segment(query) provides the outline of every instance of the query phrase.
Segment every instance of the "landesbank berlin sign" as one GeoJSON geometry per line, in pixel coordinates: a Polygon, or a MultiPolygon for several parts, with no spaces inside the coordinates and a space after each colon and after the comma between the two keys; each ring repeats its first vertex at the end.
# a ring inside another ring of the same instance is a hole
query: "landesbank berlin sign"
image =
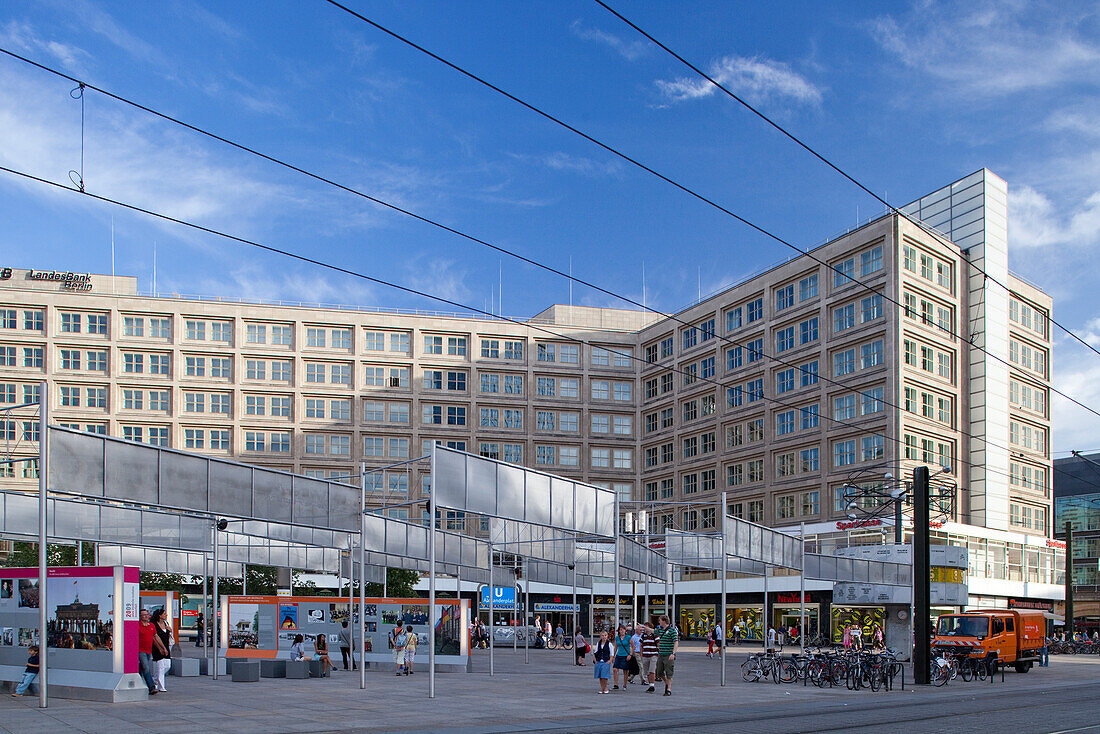
{"type": "MultiPolygon", "coordinates": [[[[29,269],[25,275],[25,279],[35,281],[51,281],[58,282],[62,289],[73,291],[91,291],[93,286],[91,277],[89,273],[75,273],[71,271],[44,271],[29,269]]],[[[12,268],[0,268],[0,280],[10,280],[14,274],[12,268]]]]}

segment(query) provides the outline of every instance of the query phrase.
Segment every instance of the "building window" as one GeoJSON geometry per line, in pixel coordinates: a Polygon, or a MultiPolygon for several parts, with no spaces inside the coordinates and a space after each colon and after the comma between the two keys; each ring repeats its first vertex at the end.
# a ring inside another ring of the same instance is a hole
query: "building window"
{"type": "Polygon", "coordinates": [[[846,440],[844,441],[838,441],[834,443],[834,467],[848,466],[855,463],[855,440],[846,440]]]}
{"type": "Polygon", "coordinates": [[[776,310],[777,312],[790,307],[794,305],[794,284],[783,286],[776,289],[776,310]]]}
{"type": "Polygon", "coordinates": [[[849,349],[834,354],[834,374],[838,377],[850,374],[855,371],[855,353],[854,349],[849,349]]]}
{"type": "Polygon", "coordinates": [[[763,298],[757,298],[747,304],[747,322],[752,323],[763,318],[763,298]]]}
{"type": "Polygon", "coordinates": [[[800,344],[803,345],[817,341],[819,334],[819,322],[817,316],[805,321],[801,322],[799,326],[800,336],[800,344]]]}
{"type": "Polygon", "coordinates": [[[795,382],[794,368],[783,370],[776,373],[776,390],[777,394],[782,394],[794,390],[795,382]]]}
{"type": "Polygon", "coordinates": [[[793,433],[795,429],[795,410],[789,410],[776,414],[776,435],[781,436],[793,433]]]}
{"type": "Polygon", "coordinates": [[[884,359],[883,348],[883,340],[877,340],[869,344],[862,345],[861,350],[861,368],[866,369],[883,364],[884,359]]]}
{"type": "Polygon", "coordinates": [[[838,288],[843,286],[850,282],[853,282],[854,264],[854,258],[849,258],[845,260],[837,263],[833,267],[834,271],[833,280],[833,287],[838,288]]]}
{"type": "Polygon", "coordinates": [[[818,383],[818,376],[819,372],[818,365],[818,360],[801,365],[800,369],[801,377],[801,386],[804,387],[810,386],[818,383]]]}
{"type": "Polygon", "coordinates": [[[854,311],[854,304],[847,304],[847,305],[834,308],[834,332],[841,332],[855,326],[854,311]]]}
{"type": "Polygon", "coordinates": [[[795,514],[795,498],[792,496],[781,496],[776,498],[776,519],[779,520],[794,518],[795,514]]]}
{"type": "Polygon", "coordinates": [[[877,246],[867,251],[861,253],[861,276],[867,276],[882,269],[883,264],[882,259],[882,246],[877,246]]]}
{"type": "Polygon", "coordinates": [[[884,458],[884,437],[880,435],[872,435],[862,437],[862,461],[871,461],[884,458]]]}
{"type": "Polygon", "coordinates": [[[801,420],[801,426],[802,430],[808,430],[819,426],[819,406],[817,403],[800,408],[801,420]]]}
{"type": "Polygon", "coordinates": [[[789,350],[793,348],[795,343],[794,338],[794,326],[781,329],[776,332],[776,348],[777,352],[781,352],[789,350]]]}
{"type": "Polygon", "coordinates": [[[818,295],[818,277],[816,273],[800,280],[799,285],[799,300],[802,302],[812,299],[818,295]]]}
{"type": "Polygon", "coordinates": [[[542,362],[555,362],[556,360],[555,344],[538,343],[537,346],[537,361],[542,362]]]}
{"type": "Polygon", "coordinates": [[[441,355],[443,352],[443,337],[439,336],[424,336],[424,352],[427,354],[432,354],[441,355]]]}
{"type": "Polygon", "coordinates": [[[800,452],[801,468],[801,472],[817,472],[820,468],[819,453],[819,449],[815,447],[809,449],[805,449],[800,452]]]}

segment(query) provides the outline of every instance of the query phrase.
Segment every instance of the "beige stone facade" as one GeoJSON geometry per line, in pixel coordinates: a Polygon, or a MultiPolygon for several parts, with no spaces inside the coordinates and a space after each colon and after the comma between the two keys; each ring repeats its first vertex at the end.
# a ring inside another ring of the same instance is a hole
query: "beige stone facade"
{"type": "MultiPolygon", "coordinates": [[[[972,373],[965,349],[974,327],[967,260],[955,246],[896,216],[885,216],[667,318],[639,312],[554,305],[522,325],[494,319],[365,309],[253,303],[138,293],[133,278],[37,279],[16,268],[0,286],[0,399],[11,405],[33,398],[39,381],[47,380],[51,422],[150,443],[233,457],[249,463],[324,476],[356,476],[361,461],[371,470],[423,455],[432,440],[600,484],[652,506],[651,527],[708,528],[720,490],[729,491],[729,512],[773,526],[847,518],[842,484],[908,473],[918,463],[944,467],[961,488],[956,520],[971,522],[966,469],[984,429],[969,409],[972,373]]],[[[989,439],[1011,445],[1014,478],[1001,477],[1013,508],[1013,530],[1046,534],[1049,525],[1050,297],[1014,278],[1009,330],[1013,344],[1012,435],[989,439]]],[[[426,461],[372,475],[372,501],[390,504],[417,499],[428,480],[426,461]]],[[[31,423],[13,415],[5,431],[8,452],[24,456],[36,450],[31,423]]],[[[33,471],[15,468],[3,482],[31,487],[33,471]]],[[[419,509],[399,508],[394,515],[417,517],[419,509]]]]}

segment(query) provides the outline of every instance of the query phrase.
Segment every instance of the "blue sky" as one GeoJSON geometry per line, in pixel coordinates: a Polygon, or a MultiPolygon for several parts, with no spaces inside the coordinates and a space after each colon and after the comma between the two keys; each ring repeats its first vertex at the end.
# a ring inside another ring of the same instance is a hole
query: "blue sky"
{"type": "MultiPolygon", "coordinates": [[[[0,9],[1,46],[423,214],[640,300],[644,263],[648,304],[670,311],[793,253],[321,1],[226,3],[175,0],[157,3],[8,0],[0,9]]],[[[1056,316],[1100,346],[1100,305],[1095,296],[1095,257],[1100,241],[1100,22],[1094,3],[619,3],[614,6],[755,103],[897,205],[985,166],[1009,181],[1012,267],[1056,297],[1056,316]]],[[[591,1],[525,3],[348,2],[352,7],[699,191],[800,246],[810,247],[882,208],[724,96],[712,93],[686,69],[591,1]]],[[[502,302],[505,315],[524,317],[570,297],[565,281],[90,93],[86,96],[85,181],[88,189],[487,309],[502,302]]],[[[151,288],[153,242],[157,243],[158,291],[453,310],[90,202],[0,176],[0,251],[9,265],[109,272],[112,214],[118,273],[138,275],[143,291],[151,288]]],[[[5,57],[0,60],[0,162],[61,182],[80,162],[79,104],[69,97],[69,84],[5,57]]],[[[1057,385],[1091,405],[1100,406],[1100,357],[1060,338],[1054,361],[1057,385]]],[[[1055,450],[1097,448],[1095,417],[1056,403],[1055,450]]],[[[604,295],[573,287],[575,303],[621,306],[604,295]]]]}

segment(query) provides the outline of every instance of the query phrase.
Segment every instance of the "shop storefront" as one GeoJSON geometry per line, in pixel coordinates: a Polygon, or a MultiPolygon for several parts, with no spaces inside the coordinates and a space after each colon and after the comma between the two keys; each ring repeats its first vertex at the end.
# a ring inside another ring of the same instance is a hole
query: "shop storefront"
{"type": "Polygon", "coordinates": [[[706,639],[709,631],[716,623],[717,616],[715,604],[704,605],[696,604],[679,604],[678,608],[679,618],[679,631],[682,638],[687,639],[706,639]]]}
{"type": "Polygon", "coordinates": [[[551,622],[552,629],[556,631],[560,627],[566,633],[572,635],[579,618],[576,612],[581,603],[578,598],[578,604],[575,608],[571,602],[533,602],[533,614],[539,617],[543,624],[547,621],[551,622]]]}
{"type": "Polygon", "coordinates": [[[831,609],[831,636],[834,644],[842,644],[844,639],[844,630],[856,626],[860,628],[863,640],[867,642],[873,639],[876,629],[885,629],[886,625],[887,611],[885,606],[838,606],[834,605],[831,609]]]}
{"type": "Polygon", "coordinates": [[[739,639],[762,641],[762,627],[763,605],[739,604],[731,607],[727,602],[726,633],[727,639],[734,639],[734,626],[738,625],[740,630],[739,639]]]}
{"type": "MultiPolygon", "coordinates": [[[[793,639],[788,631],[793,628],[797,633],[801,626],[802,607],[800,593],[779,593],[771,606],[771,624],[774,629],[786,631],[787,639],[793,642],[797,639],[797,634],[793,639]]],[[[807,633],[810,639],[816,637],[820,628],[820,602],[811,594],[807,592],[805,603],[805,621],[807,633]]]]}

